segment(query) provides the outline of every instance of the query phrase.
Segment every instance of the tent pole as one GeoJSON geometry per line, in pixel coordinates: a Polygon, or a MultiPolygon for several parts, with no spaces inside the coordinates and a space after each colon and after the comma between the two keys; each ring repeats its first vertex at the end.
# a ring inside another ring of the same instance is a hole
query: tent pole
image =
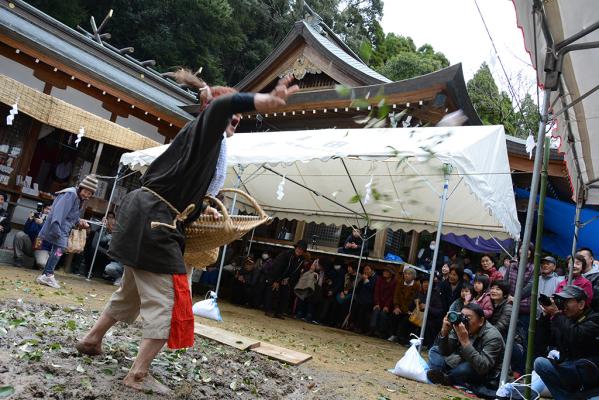
{"type": "MultiPolygon", "coordinates": [[[[104,217],[104,221],[106,221],[109,210],[110,212],[110,207],[113,199],[116,187],[121,173],[124,166],[120,163],[119,165],[116,176],[115,175],[113,186],[108,202],[106,210],[104,217]]],[[[105,223],[103,222],[99,232],[98,240],[95,247],[94,252],[88,274],[86,280],[90,280],[93,272],[93,268],[97,255],[100,243],[100,240],[104,232],[105,228],[105,223]]]]}
{"type": "MultiPolygon", "coordinates": [[[[228,246],[226,243],[222,248],[222,252],[221,257],[217,282],[215,290],[217,297],[218,297],[219,290],[221,281],[222,273],[224,265],[226,253],[228,246]]],[[[236,203],[237,197],[237,193],[234,194],[230,211],[230,215],[232,215],[234,211],[236,203]]],[[[234,188],[238,189],[241,185],[241,175],[238,175],[238,179],[237,183],[234,188]]],[[[243,167],[240,165],[241,173],[243,173],[243,167]]]]}
{"type": "MultiPolygon", "coordinates": [[[[428,318],[429,307],[433,289],[436,265],[439,254],[439,250],[441,241],[441,236],[447,199],[449,181],[449,177],[452,167],[450,164],[444,164],[443,168],[444,172],[444,182],[443,191],[441,197],[441,202],[438,225],[437,224],[436,243],[431,267],[425,307],[420,335],[420,339],[423,341],[428,318]]],[[[421,349],[422,342],[419,347],[421,349]]]]}
{"type": "Polygon", "coordinates": [[[368,224],[365,228],[364,237],[362,241],[359,259],[357,268],[356,272],[356,276],[354,280],[353,290],[348,313],[341,327],[346,327],[349,323],[352,308],[355,295],[355,292],[359,278],[359,273],[361,265],[363,258],[363,256],[365,245],[368,239],[367,234],[368,236],[368,224]]]}
{"type": "Polygon", "coordinates": [[[568,285],[572,285],[571,284],[573,277],[573,262],[577,247],[578,243],[578,237],[580,225],[580,216],[583,199],[583,196],[581,192],[580,177],[577,180],[577,191],[576,189],[577,196],[575,217],[574,226],[574,234],[573,238],[571,256],[572,254],[572,259],[568,266],[569,270],[568,275],[568,285]]]}
{"type": "Polygon", "coordinates": [[[544,144],[545,132],[547,123],[551,89],[547,87],[544,91],[543,104],[543,111],[542,111],[538,129],[537,140],[529,200],[527,210],[525,228],[521,246],[516,287],[513,303],[513,311],[511,315],[505,351],[500,378],[500,386],[506,383],[507,377],[511,362],[511,358],[518,320],[521,296],[524,280],[524,275],[528,261],[528,250],[530,243],[534,219],[534,209],[536,202],[536,196],[538,192],[540,173],[544,144]]]}
{"type": "Polygon", "coordinates": [[[248,245],[248,249],[246,257],[249,257],[250,255],[253,242],[254,235],[255,231],[255,227],[252,231],[251,237],[248,245]]]}
{"type": "MultiPolygon", "coordinates": [[[[550,151],[550,137],[545,136],[544,148],[543,165],[540,186],[540,190],[537,217],[537,226],[535,246],[533,281],[531,295],[531,303],[530,310],[531,314],[529,322],[528,333],[527,355],[526,362],[526,385],[530,384],[530,379],[528,375],[532,373],[534,357],[535,336],[536,332],[538,293],[540,268],[542,248],[542,244],[544,224],[544,210],[548,177],[548,166],[550,151]]],[[[530,388],[526,387],[526,398],[530,398],[530,388]]]]}

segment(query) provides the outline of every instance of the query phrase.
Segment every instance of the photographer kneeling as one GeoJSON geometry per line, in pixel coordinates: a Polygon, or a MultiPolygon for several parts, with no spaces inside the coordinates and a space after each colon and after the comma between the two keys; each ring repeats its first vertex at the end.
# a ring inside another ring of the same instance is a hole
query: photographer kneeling
{"type": "Polygon", "coordinates": [[[553,295],[551,304],[542,307],[546,318],[550,323],[551,339],[559,354],[558,361],[542,357],[535,359],[534,369],[556,400],[577,398],[581,391],[592,389],[599,386],[599,313],[594,312],[588,305],[588,297],[586,292],[578,286],[567,286],[560,292],[553,295]]]}
{"type": "Polygon", "coordinates": [[[464,306],[461,313],[449,312],[444,319],[442,328],[438,338],[438,345],[432,347],[429,352],[429,364],[431,369],[427,373],[427,377],[433,384],[454,385],[476,385],[492,381],[499,375],[505,344],[499,331],[485,319],[483,308],[474,302],[464,306]]]}

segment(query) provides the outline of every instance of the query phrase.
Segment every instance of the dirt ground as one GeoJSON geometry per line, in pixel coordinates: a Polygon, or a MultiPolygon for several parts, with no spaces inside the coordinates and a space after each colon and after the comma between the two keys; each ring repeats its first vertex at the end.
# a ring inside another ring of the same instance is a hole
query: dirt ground
{"type": "MultiPolygon", "coordinates": [[[[298,367],[287,366],[251,352],[242,352],[208,340],[197,340],[193,349],[177,352],[163,351],[153,365],[153,373],[176,392],[173,398],[238,398],[297,399],[432,399],[459,400],[466,397],[456,390],[423,384],[397,377],[387,372],[402,356],[406,348],[385,341],[331,328],[309,324],[291,319],[279,320],[268,318],[260,311],[237,307],[221,301],[222,323],[201,319],[201,323],[217,326],[249,337],[313,355],[313,359],[298,367]]],[[[151,399],[159,396],[135,393],[119,384],[136,353],[140,335],[139,322],[131,326],[119,325],[110,331],[106,343],[106,355],[93,359],[78,356],[72,347],[74,343],[91,325],[116,287],[97,280],[89,282],[83,278],[58,272],[57,277],[64,288],[58,290],[38,285],[34,281],[37,272],[0,265],[0,398],[4,398],[2,386],[13,386],[17,391],[10,399],[48,398],[63,399],[151,399]]]]}

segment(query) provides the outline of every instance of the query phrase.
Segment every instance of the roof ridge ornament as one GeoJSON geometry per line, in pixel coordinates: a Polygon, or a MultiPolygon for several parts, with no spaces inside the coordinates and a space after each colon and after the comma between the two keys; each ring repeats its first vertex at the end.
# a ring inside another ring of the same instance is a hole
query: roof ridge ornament
{"type": "Polygon", "coordinates": [[[304,3],[304,13],[305,11],[304,21],[308,24],[318,32],[324,36],[327,36],[322,25],[324,21],[322,17],[317,13],[306,3],[304,3]]]}

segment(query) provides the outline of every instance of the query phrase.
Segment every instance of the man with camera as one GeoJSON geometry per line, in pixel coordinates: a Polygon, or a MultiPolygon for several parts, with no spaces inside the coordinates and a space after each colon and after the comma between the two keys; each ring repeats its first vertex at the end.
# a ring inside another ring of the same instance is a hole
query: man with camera
{"type": "Polygon", "coordinates": [[[593,311],[587,304],[587,293],[581,287],[570,285],[551,297],[551,304],[542,307],[546,320],[550,325],[552,343],[559,353],[558,360],[540,357],[535,360],[534,369],[556,400],[577,398],[580,392],[596,388],[599,384],[599,313],[593,311]]]}
{"type": "Polygon", "coordinates": [[[427,377],[433,384],[452,385],[475,385],[492,382],[499,375],[505,344],[500,332],[486,320],[483,309],[477,303],[471,303],[463,307],[461,313],[449,312],[444,319],[442,328],[438,338],[438,345],[432,347],[429,352],[429,361],[430,369],[427,373],[427,377]]]}
{"type": "Polygon", "coordinates": [[[31,258],[35,258],[35,263],[34,267],[43,267],[48,257],[48,249],[43,249],[40,242],[40,246],[36,246],[36,241],[38,234],[42,227],[51,209],[51,205],[45,205],[42,203],[38,203],[36,212],[31,212],[25,223],[22,231],[17,232],[13,240],[14,256],[14,265],[18,267],[23,267],[23,257],[26,256],[31,258]]]}

